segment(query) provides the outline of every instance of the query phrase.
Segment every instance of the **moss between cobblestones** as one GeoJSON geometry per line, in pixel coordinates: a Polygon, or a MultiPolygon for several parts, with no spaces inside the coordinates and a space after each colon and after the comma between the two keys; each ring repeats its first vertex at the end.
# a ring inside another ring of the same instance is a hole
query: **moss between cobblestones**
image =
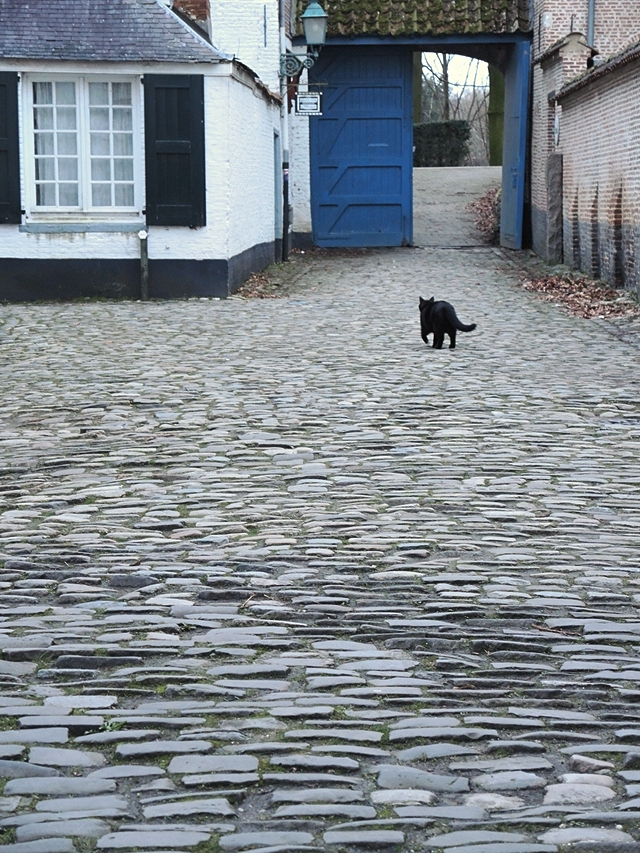
{"type": "Polygon", "coordinates": [[[93,853],[97,848],[97,840],[92,838],[85,838],[79,837],[75,839],[75,848],[78,853],[93,853]]]}
{"type": "Polygon", "coordinates": [[[216,836],[211,838],[207,841],[199,843],[199,844],[192,848],[193,853],[219,853],[220,849],[219,842],[219,837],[216,836]]]}
{"type": "Polygon", "coordinates": [[[15,717],[5,715],[0,718],[0,731],[5,731],[17,729],[15,717]]]}
{"type": "Polygon", "coordinates": [[[110,732],[119,731],[125,728],[125,721],[116,718],[110,717],[105,717],[103,724],[100,728],[100,731],[106,732],[110,732]]]}

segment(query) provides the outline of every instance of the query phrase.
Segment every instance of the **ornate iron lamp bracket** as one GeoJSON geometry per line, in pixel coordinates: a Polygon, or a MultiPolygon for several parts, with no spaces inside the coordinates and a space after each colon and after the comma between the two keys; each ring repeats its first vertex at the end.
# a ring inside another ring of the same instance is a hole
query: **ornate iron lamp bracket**
{"type": "Polygon", "coordinates": [[[309,69],[314,65],[319,55],[319,49],[308,48],[306,54],[298,54],[288,51],[280,56],[280,75],[283,77],[295,77],[299,75],[304,68],[309,69]]]}

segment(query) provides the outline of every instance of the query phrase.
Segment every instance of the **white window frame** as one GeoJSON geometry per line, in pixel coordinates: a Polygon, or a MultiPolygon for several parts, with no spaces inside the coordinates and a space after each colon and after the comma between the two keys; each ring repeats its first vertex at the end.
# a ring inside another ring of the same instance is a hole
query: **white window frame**
{"type": "Polygon", "coordinates": [[[73,74],[47,73],[22,74],[23,127],[24,131],[25,223],[48,222],[59,222],[138,221],[142,219],[145,201],[144,184],[144,148],[142,111],[143,93],[142,77],[138,75],[73,74]],[[38,82],[72,82],[76,85],[79,186],[79,205],[75,207],[36,206],[36,186],[33,84],[38,82]],[[89,121],[89,83],[130,83],[132,94],[134,206],[130,207],[94,207],[91,203],[91,175],[89,121]]]}

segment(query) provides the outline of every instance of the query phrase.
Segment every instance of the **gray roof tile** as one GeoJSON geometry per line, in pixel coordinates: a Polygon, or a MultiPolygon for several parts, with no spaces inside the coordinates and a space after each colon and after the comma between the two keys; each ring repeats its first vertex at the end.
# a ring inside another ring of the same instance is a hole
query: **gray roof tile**
{"type": "Polygon", "coordinates": [[[168,9],[155,0],[0,0],[0,58],[87,61],[115,61],[214,62],[230,58],[209,45],[168,9]]]}

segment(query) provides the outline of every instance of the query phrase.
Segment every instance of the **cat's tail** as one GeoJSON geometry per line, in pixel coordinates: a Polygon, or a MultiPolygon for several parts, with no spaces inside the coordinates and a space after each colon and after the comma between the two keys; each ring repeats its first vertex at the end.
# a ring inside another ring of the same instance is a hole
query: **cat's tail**
{"type": "Polygon", "coordinates": [[[457,321],[456,326],[457,330],[465,332],[470,332],[476,329],[477,324],[473,323],[468,325],[466,325],[460,322],[456,316],[457,321]]]}

